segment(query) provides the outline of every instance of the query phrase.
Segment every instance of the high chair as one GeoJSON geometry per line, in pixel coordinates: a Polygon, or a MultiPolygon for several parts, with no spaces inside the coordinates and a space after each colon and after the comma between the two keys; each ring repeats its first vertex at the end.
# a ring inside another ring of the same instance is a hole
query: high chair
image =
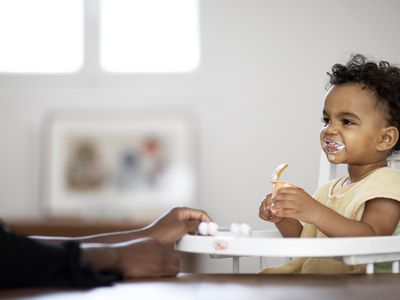
{"type": "MultiPolygon", "coordinates": [[[[269,257],[283,257],[289,260],[295,257],[306,257],[335,258],[342,259],[344,263],[349,265],[366,264],[366,274],[374,274],[374,263],[385,262],[392,262],[392,273],[400,273],[399,263],[400,259],[400,236],[358,237],[328,238],[282,238],[279,232],[275,230],[259,230],[253,231],[251,237],[235,237],[228,232],[221,232],[214,236],[205,236],[185,235],[176,245],[177,250],[188,252],[208,254],[214,258],[232,258],[232,265],[233,273],[239,273],[240,263],[240,258],[243,257],[255,256],[260,258],[260,269],[266,268],[266,262],[269,257]]],[[[324,155],[321,155],[319,181],[321,184],[329,180],[337,177],[337,166],[329,164],[324,155]]],[[[388,160],[388,166],[400,169],[400,155],[392,155],[388,160]]]]}

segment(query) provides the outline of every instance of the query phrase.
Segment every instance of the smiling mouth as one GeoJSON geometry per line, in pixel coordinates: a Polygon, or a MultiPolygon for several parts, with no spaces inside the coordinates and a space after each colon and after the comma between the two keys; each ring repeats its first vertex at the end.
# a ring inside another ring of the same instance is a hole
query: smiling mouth
{"type": "Polygon", "coordinates": [[[344,149],[345,147],[346,146],[342,143],[337,141],[329,140],[324,140],[322,146],[325,152],[330,154],[334,154],[344,149]]]}

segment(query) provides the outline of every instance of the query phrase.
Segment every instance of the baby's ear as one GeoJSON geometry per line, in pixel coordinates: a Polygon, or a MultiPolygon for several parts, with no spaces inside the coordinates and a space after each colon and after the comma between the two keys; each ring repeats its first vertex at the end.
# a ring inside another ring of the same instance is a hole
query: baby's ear
{"type": "Polygon", "coordinates": [[[381,136],[381,138],[377,146],[377,150],[380,151],[390,151],[396,144],[399,139],[399,133],[398,129],[394,126],[390,126],[382,129],[381,136]]]}

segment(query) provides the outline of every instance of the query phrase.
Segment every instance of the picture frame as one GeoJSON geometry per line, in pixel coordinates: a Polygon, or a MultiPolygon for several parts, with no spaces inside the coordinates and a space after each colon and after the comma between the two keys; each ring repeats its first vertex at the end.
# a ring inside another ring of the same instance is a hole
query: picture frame
{"type": "Polygon", "coordinates": [[[193,119],[187,114],[182,113],[138,111],[134,112],[109,112],[51,112],[46,119],[44,129],[45,135],[43,157],[44,169],[42,189],[46,214],[53,217],[94,218],[126,218],[140,222],[147,222],[153,220],[174,206],[193,206],[197,200],[197,180],[194,147],[195,137],[193,119]]]}

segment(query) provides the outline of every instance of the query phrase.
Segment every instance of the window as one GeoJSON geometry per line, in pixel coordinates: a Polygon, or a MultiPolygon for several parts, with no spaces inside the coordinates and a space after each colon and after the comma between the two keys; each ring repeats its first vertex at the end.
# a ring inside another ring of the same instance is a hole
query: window
{"type": "Polygon", "coordinates": [[[23,73],[56,73],[77,71],[83,63],[83,4],[81,0],[0,0],[0,72],[23,73]]]}
{"type": "Polygon", "coordinates": [[[146,72],[186,72],[195,69],[199,62],[199,41],[198,0],[102,0],[96,1],[74,0],[0,0],[0,72],[19,73],[56,73],[77,72],[81,67],[86,68],[102,69],[108,72],[127,72],[131,73],[146,72]]]}
{"type": "Polygon", "coordinates": [[[181,72],[190,71],[197,67],[199,59],[198,0],[101,0],[100,23],[101,66],[107,71],[114,72],[181,72]]]}

